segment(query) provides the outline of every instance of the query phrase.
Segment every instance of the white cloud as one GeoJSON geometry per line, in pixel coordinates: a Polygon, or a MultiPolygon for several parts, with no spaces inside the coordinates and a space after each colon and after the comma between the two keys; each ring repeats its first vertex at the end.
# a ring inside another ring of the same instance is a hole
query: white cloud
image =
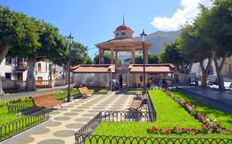
{"type": "Polygon", "coordinates": [[[212,4],[213,3],[209,0],[180,0],[181,9],[177,9],[176,11],[172,16],[172,17],[159,16],[154,18],[154,19],[151,23],[153,26],[159,30],[166,31],[171,31],[178,30],[180,29],[182,25],[186,24],[186,22],[190,22],[200,13],[199,4],[202,4],[208,7],[210,7],[212,4]]]}

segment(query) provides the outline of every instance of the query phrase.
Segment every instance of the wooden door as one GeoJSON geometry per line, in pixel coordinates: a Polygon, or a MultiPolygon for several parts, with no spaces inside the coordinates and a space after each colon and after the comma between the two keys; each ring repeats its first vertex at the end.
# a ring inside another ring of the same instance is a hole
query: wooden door
{"type": "Polygon", "coordinates": [[[37,77],[37,84],[35,85],[41,86],[43,82],[43,77],[37,77]]]}

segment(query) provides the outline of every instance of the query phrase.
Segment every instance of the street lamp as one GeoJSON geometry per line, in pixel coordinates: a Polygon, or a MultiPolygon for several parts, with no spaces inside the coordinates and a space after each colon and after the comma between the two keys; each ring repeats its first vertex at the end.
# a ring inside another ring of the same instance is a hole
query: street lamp
{"type": "Polygon", "coordinates": [[[146,91],[146,81],[145,78],[146,80],[145,75],[145,60],[146,62],[145,58],[146,60],[145,55],[145,42],[147,34],[144,32],[144,29],[143,32],[139,35],[142,37],[142,41],[143,55],[143,92],[145,95],[146,91]]]}
{"type": "Polygon", "coordinates": [[[68,62],[68,89],[67,102],[71,102],[70,87],[70,74],[71,60],[71,51],[72,41],[74,37],[71,35],[71,32],[70,34],[67,38],[69,42],[68,49],[69,53],[68,62]]]}

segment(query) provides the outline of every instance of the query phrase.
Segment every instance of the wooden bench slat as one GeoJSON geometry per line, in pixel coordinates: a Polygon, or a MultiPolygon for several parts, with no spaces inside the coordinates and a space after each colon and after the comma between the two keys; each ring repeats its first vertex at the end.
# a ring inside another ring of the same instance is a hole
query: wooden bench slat
{"type": "Polygon", "coordinates": [[[82,87],[78,88],[78,89],[81,95],[86,96],[88,97],[93,95],[89,90],[87,87],[82,87]]]}
{"type": "Polygon", "coordinates": [[[60,105],[62,108],[61,104],[64,102],[60,100],[56,100],[55,95],[50,93],[46,93],[48,94],[44,94],[33,96],[32,98],[33,102],[36,106],[41,107],[50,108],[56,105],[60,105]]]}

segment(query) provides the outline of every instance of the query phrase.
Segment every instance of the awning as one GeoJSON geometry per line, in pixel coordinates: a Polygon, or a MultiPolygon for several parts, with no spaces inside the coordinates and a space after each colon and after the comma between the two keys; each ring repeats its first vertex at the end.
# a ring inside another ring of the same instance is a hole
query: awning
{"type": "Polygon", "coordinates": [[[79,65],[74,67],[73,66],[72,71],[74,73],[108,73],[115,72],[115,65],[79,65]]]}
{"type": "MultiPolygon", "coordinates": [[[[173,73],[175,69],[173,66],[174,65],[168,64],[146,64],[145,67],[145,72],[148,73],[173,73]]],[[[129,68],[129,72],[132,73],[142,73],[143,71],[143,65],[130,65],[129,68]]]]}

